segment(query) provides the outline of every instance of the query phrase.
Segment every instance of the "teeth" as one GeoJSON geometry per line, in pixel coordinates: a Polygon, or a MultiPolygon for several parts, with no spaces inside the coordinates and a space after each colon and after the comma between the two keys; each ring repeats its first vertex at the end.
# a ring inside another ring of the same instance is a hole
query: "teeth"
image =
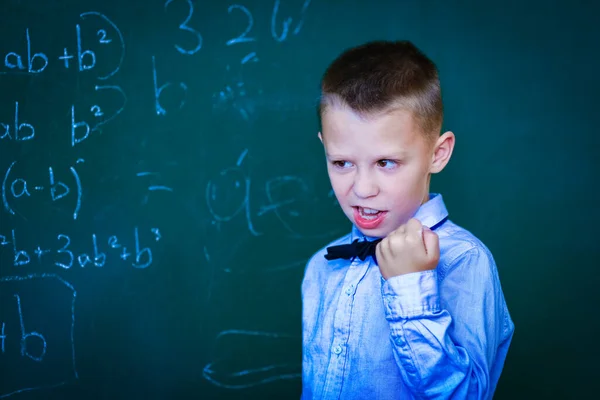
{"type": "Polygon", "coordinates": [[[375,214],[379,212],[378,210],[366,208],[360,208],[361,212],[361,213],[366,214],[375,214]]]}
{"type": "Polygon", "coordinates": [[[359,212],[362,218],[363,217],[365,219],[375,219],[379,213],[380,211],[373,209],[359,207],[359,212]]]}

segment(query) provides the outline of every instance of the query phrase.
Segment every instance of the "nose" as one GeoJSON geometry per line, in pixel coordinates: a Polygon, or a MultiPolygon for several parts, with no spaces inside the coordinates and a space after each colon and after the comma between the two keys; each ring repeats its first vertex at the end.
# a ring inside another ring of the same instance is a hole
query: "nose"
{"type": "Polygon", "coordinates": [[[353,186],[353,191],[355,195],[359,198],[367,198],[375,196],[379,193],[379,188],[377,183],[375,177],[370,174],[366,172],[357,171],[354,181],[353,186]]]}

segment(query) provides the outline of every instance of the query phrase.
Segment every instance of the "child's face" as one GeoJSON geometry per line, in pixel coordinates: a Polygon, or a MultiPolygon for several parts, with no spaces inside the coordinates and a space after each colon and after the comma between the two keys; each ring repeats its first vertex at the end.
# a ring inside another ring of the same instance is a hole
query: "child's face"
{"type": "Polygon", "coordinates": [[[322,117],[322,134],[319,134],[325,148],[328,172],[335,195],[342,209],[349,219],[367,236],[384,237],[409,220],[420,206],[428,200],[430,167],[432,162],[433,151],[414,121],[410,112],[399,110],[362,119],[348,107],[340,106],[330,106],[322,117]]]}

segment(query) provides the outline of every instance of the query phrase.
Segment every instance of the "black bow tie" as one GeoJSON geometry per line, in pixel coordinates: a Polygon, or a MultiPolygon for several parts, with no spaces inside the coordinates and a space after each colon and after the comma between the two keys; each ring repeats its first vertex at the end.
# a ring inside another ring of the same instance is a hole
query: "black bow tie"
{"type": "Polygon", "coordinates": [[[344,259],[351,259],[358,256],[362,262],[369,256],[372,256],[376,263],[376,245],[383,239],[378,239],[371,241],[364,240],[359,242],[358,238],[356,240],[350,244],[331,246],[327,248],[327,253],[324,257],[328,260],[343,258],[344,259]]]}
{"type": "MultiPolygon", "coordinates": [[[[371,241],[363,240],[364,241],[355,240],[350,244],[340,245],[327,247],[327,253],[324,257],[328,260],[343,258],[344,259],[351,259],[358,256],[363,262],[368,256],[372,256],[375,262],[377,262],[376,257],[376,245],[383,240],[382,238],[371,241]]],[[[447,215],[434,225],[430,227],[432,231],[436,229],[449,219],[447,215]]]]}

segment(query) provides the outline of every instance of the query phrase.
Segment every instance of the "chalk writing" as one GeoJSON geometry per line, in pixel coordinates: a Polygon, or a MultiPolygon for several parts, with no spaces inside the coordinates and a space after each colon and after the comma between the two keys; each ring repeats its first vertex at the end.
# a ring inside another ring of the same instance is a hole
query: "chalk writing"
{"type": "Polygon", "coordinates": [[[231,361],[221,355],[217,361],[208,363],[203,369],[203,377],[213,385],[229,389],[245,389],[279,380],[297,379],[301,378],[301,363],[291,363],[277,362],[277,352],[272,349],[278,345],[285,347],[293,343],[296,337],[292,335],[270,332],[232,329],[220,332],[216,337],[214,347],[218,347],[221,341],[228,340],[227,345],[229,349],[237,344],[245,349],[252,349],[258,353],[262,352],[271,355],[275,362],[270,362],[262,357],[251,357],[253,365],[249,368],[237,368],[231,372],[231,361]]]}
{"type": "MultiPolygon", "coordinates": [[[[114,85],[94,85],[95,91],[111,91],[117,94],[120,98],[120,107],[108,115],[105,112],[103,106],[96,104],[92,105],[89,110],[97,121],[92,123],[82,120],[76,116],[76,106],[73,104],[70,111],[71,117],[71,146],[73,147],[87,139],[91,132],[97,131],[104,125],[116,118],[124,109],[127,102],[127,96],[120,86],[114,85]]],[[[28,141],[34,139],[36,135],[36,130],[32,123],[26,121],[22,121],[22,116],[20,111],[19,102],[14,102],[14,118],[11,122],[0,122],[0,140],[12,140],[18,142],[28,141]]]]}
{"type": "MultiPolygon", "coordinates": [[[[200,178],[180,179],[198,166],[183,158],[177,174],[161,176],[139,160],[145,150],[155,157],[185,157],[185,152],[155,147],[157,138],[168,138],[170,128],[182,128],[162,122],[155,127],[143,118],[154,115],[170,117],[191,104],[200,104],[198,112],[209,112],[215,104],[239,113],[245,122],[253,122],[259,108],[279,109],[288,99],[289,86],[267,99],[262,90],[273,86],[251,78],[254,67],[261,78],[266,68],[281,66],[258,48],[268,42],[275,47],[283,46],[302,30],[311,0],[269,1],[265,8],[238,3],[221,5],[221,17],[236,22],[232,29],[211,40],[228,50],[215,50],[228,65],[224,80],[204,86],[205,71],[198,67],[198,75],[179,75],[189,67],[172,68],[180,59],[199,60],[209,38],[199,18],[203,3],[190,0],[162,0],[158,5],[159,18],[165,18],[175,35],[165,46],[179,60],[167,59],[160,40],[153,44],[148,37],[163,36],[151,20],[152,35],[136,32],[144,21],[126,27],[127,38],[139,40],[133,48],[141,57],[139,80],[135,73],[138,57],[127,62],[128,73],[117,82],[113,77],[124,69],[126,46],[121,30],[109,17],[96,11],[75,14],[76,22],[63,27],[69,40],[62,42],[59,28],[46,33],[53,38],[42,41],[42,29],[25,25],[17,31],[16,45],[0,50],[0,73],[40,75],[11,80],[11,90],[0,120],[0,149],[9,148],[0,171],[2,210],[8,223],[0,226],[0,252],[5,272],[22,276],[0,278],[0,364],[15,372],[19,380],[0,379],[0,399],[29,391],[59,386],[76,377],[74,330],[76,290],[59,275],[88,279],[88,274],[116,274],[152,267],[163,239],[163,228],[134,222],[144,218],[127,200],[136,197],[131,188],[138,184],[145,195],[156,199],[156,207],[165,219],[181,217],[175,208],[182,204],[196,215],[218,227],[225,224],[237,231],[225,251],[234,255],[246,238],[254,239],[279,228],[287,238],[308,238],[297,230],[294,223],[307,216],[307,199],[312,197],[310,182],[293,172],[263,176],[251,172],[249,150],[245,149],[201,182],[201,204],[189,195],[200,178]],[[135,111],[118,131],[105,133],[107,123],[135,111]],[[197,82],[202,90],[209,88],[207,111],[193,94],[197,82]],[[45,91],[40,96],[27,92],[38,85],[45,91]],[[30,216],[40,210],[47,222],[30,216]],[[29,274],[44,268],[56,274],[29,274]],[[53,86],[59,94],[48,93],[45,86],[53,86]],[[13,143],[21,147],[13,153],[13,143]],[[57,148],[61,139],[65,148],[57,148]]],[[[203,377],[214,385],[231,389],[243,389],[279,380],[300,378],[300,365],[276,358],[236,362],[227,354],[218,356],[203,368],[203,377]]],[[[126,293],[123,286],[103,288],[104,281],[94,281],[84,308],[89,317],[79,339],[91,353],[90,340],[107,340],[105,328],[94,324],[112,311],[105,306],[97,315],[89,305],[99,293],[126,293]]],[[[216,335],[216,345],[232,339],[246,346],[258,339],[256,348],[280,345],[290,347],[292,336],[281,333],[229,329],[216,335]]],[[[302,255],[291,255],[291,259],[240,272],[274,273],[304,266],[302,255]]],[[[211,260],[207,238],[200,238],[190,257],[204,257],[210,265],[220,263],[219,247],[211,260]]],[[[182,240],[171,245],[183,250],[190,242],[182,240]]],[[[190,131],[207,125],[190,120],[190,131]]],[[[137,287],[127,286],[133,296],[142,296],[137,287]]],[[[236,268],[230,263],[221,263],[227,273],[236,268]]],[[[218,280],[213,273],[207,294],[218,280]]],[[[180,259],[189,264],[189,253],[180,259]]],[[[131,309],[124,309],[124,316],[131,316],[131,309]]],[[[180,220],[170,226],[181,229],[180,220]]],[[[154,18],[157,13],[149,10],[146,14],[154,18]]],[[[128,359],[134,353],[117,356],[128,359]]]]}
{"type": "MultiPolygon", "coordinates": [[[[190,33],[196,37],[197,44],[194,48],[190,49],[186,49],[178,45],[174,45],[177,51],[183,54],[191,55],[194,54],[201,49],[203,40],[201,34],[193,28],[188,25],[193,14],[194,10],[193,3],[189,0],[182,0],[187,3],[188,9],[188,13],[184,21],[179,25],[179,29],[190,33]]],[[[167,0],[164,5],[165,9],[175,0],[167,0]]]]}
{"type": "Polygon", "coordinates": [[[120,107],[113,112],[110,116],[106,116],[103,109],[97,104],[92,105],[89,111],[92,112],[94,117],[105,117],[91,126],[89,122],[76,118],[75,105],[71,105],[71,146],[74,147],[88,138],[91,132],[98,131],[100,127],[111,121],[119,115],[124,109],[127,102],[127,96],[120,86],[114,85],[97,85],[93,88],[97,91],[112,91],[117,93],[121,99],[120,107]],[[82,135],[82,130],[86,131],[82,135]]]}
{"type": "MultiPolygon", "coordinates": [[[[160,97],[164,89],[165,89],[173,84],[171,82],[167,82],[159,86],[158,81],[156,66],[155,56],[152,56],[153,79],[154,85],[155,111],[157,115],[166,115],[167,111],[161,104],[160,97]]],[[[180,109],[184,106],[185,102],[185,95],[187,92],[187,85],[183,82],[179,82],[179,86],[182,91],[181,101],[178,108],[180,109]]]]}
{"type": "Polygon", "coordinates": [[[32,140],[35,136],[35,128],[29,123],[25,122],[21,122],[19,112],[19,103],[15,101],[14,114],[14,123],[11,128],[11,124],[9,123],[0,122],[0,140],[7,139],[5,140],[23,141],[32,140]]]}
{"type": "MultiPolygon", "coordinates": [[[[119,71],[124,59],[125,53],[125,44],[122,33],[115,23],[111,20],[105,15],[101,13],[93,11],[81,13],[79,18],[85,19],[94,16],[101,19],[109,24],[109,26],[113,29],[117,36],[120,53],[119,61],[114,69],[106,75],[98,77],[97,79],[104,80],[108,79],[114,75],[119,71]]],[[[112,43],[112,39],[109,39],[107,35],[107,30],[101,29],[96,32],[99,37],[98,42],[103,45],[107,44],[112,43]]]]}
{"type": "MultiPolygon", "coordinates": [[[[33,50],[32,45],[32,34],[29,28],[26,28],[24,37],[26,50],[21,52],[11,51],[5,54],[4,59],[4,67],[10,72],[24,72],[32,74],[39,74],[43,72],[51,62],[52,58],[47,53],[41,52],[36,52],[32,54],[33,50]]],[[[63,66],[66,69],[70,69],[71,65],[75,62],[75,68],[80,72],[91,70],[97,66],[97,57],[96,52],[87,47],[82,38],[81,25],[75,24],[76,49],[75,54],[71,52],[68,47],[64,47],[61,52],[56,58],[63,66]]],[[[118,64],[111,72],[104,76],[97,77],[100,79],[106,79],[115,74],[119,69],[123,60],[125,48],[125,44],[121,33],[119,29],[109,18],[102,14],[94,11],[80,14],[80,18],[84,19],[91,16],[95,16],[101,19],[107,23],[114,33],[109,33],[108,29],[101,29],[97,31],[97,44],[104,46],[111,44],[118,43],[121,53],[118,64]],[[113,42],[113,36],[118,38],[118,42],[113,42]]]]}
{"type": "Polygon", "coordinates": [[[246,91],[244,87],[244,82],[239,81],[234,84],[234,90],[229,84],[222,90],[217,94],[213,94],[215,108],[231,105],[235,110],[237,110],[245,121],[249,121],[251,116],[251,111],[249,112],[245,106],[240,104],[239,99],[246,96],[246,91]]]}
{"type": "Polygon", "coordinates": [[[112,41],[112,39],[107,39],[107,34],[105,30],[103,29],[101,29],[97,31],[97,35],[100,37],[99,42],[102,43],[111,43],[112,41]]]}
{"type": "MultiPolygon", "coordinates": [[[[187,6],[187,14],[184,20],[179,24],[179,29],[188,33],[194,36],[197,44],[194,48],[185,48],[177,44],[173,45],[181,54],[190,55],[194,54],[202,48],[203,38],[201,33],[189,25],[194,12],[194,7],[191,0],[180,0],[185,2],[187,6]]],[[[227,12],[231,15],[234,10],[240,10],[246,17],[246,26],[242,33],[226,41],[226,45],[230,46],[237,43],[254,42],[257,38],[246,36],[249,35],[254,25],[254,19],[252,14],[246,6],[239,4],[232,4],[227,8],[227,12]]],[[[282,42],[287,38],[289,29],[293,19],[290,17],[284,19],[282,31],[279,35],[276,31],[277,29],[277,21],[280,4],[280,0],[275,0],[271,18],[271,33],[274,39],[278,42],[282,42]]],[[[296,36],[299,33],[303,25],[306,12],[312,0],[305,0],[301,9],[301,16],[293,31],[296,36]]],[[[167,0],[164,5],[165,11],[175,0],[167,0]]]]}
{"type": "MultiPolygon", "coordinates": [[[[171,187],[163,184],[149,184],[147,188],[149,192],[167,192],[171,193],[175,190],[171,187]]],[[[143,171],[136,174],[136,176],[141,177],[151,177],[151,182],[155,182],[158,180],[154,178],[160,177],[160,174],[156,172],[143,171]]],[[[143,205],[147,204],[150,196],[146,194],[143,199],[142,203],[143,205]]]]}
{"type": "MultiPolygon", "coordinates": [[[[230,110],[237,111],[244,121],[250,126],[261,117],[267,117],[271,120],[280,121],[286,120],[288,115],[296,114],[299,111],[305,111],[314,108],[317,101],[313,98],[302,97],[282,90],[277,92],[269,91],[265,91],[260,83],[250,80],[249,83],[245,82],[241,72],[230,80],[230,83],[218,92],[214,92],[212,96],[212,109],[215,114],[222,113],[230,114],[230,110]]],[[[239,67],[247,67],[249,63],[239,67]]]]}
{"type": "MultiPolygon", "coordinates": [[[[254,16],[249,8],[241,4],[230,4],[227,9],[229,15],[242,13],[244,17],[244,24],[238,32],[224,41],[226,46],[257,42],[257,37],[252,33],[255,26],[254,16]]],[[[202,48],[203,38],[201,33],[189,25],[195,9],[191,0],[178,0],[186,3],[187,9],[186,18],[179,24],[179,29],[194,37],[196,46],[186,48],[176,43],[173,45],[179,53],[186,55],[192,55],[196,53],[202,48]]],[[[270,26],[272,38],[277,42],[284,42],[288,37],[293,20],[291,16],[283,20],[281,29],[278,22],[280,10],[280,0],[275,0],[271,16],[270,26]]],[[[160,101],[162,91],[173,84],[169,81],[160,84],[157,76],[156,57],[152,56],[155,113],[160,116],[166,115],[168,110],[160,101]]],[[[225,85],[224,89],[212,95],[216,102],[222,104],[234,98],[236,90],[231,87],[236,86],[240,87],[244,85],[243,79],[238,77],[235,82],[225,85]]],[[[300,12],[300,16],[292,31],[294,35],[298,35],[303,26],[308,8],[312,0],[304,0],[300,12]]],[[[249,51],[240,58],[240,64],[257,63],[260,59],[257,51],[249,51]]],[[[188,85],[184,82],[179,82],[180,99],[179,103],[172,106],[178,109],[184,108],[188,85]]],[[[237,110],[246,121],[251,120],[247,108],[236,106],[236,102],[232,101],[233,108],[237,110]]],[[[176,0],[167,0],[164,5],[165,11],[176,0]]],[[[240,96],[245,96],[245,90],[241,90],[240,96]]],[[[228,65],[224,68],[228,71],[232,68],[228,65]]]]}
{"type": "Polygon", "coordinates": [[[48,58],[46,54],[42,53],[34,53],[32,56],[31,39],[29,29],[25,29],[26,49],[26,66],[23,62],[23,56],[20,54],[12,51],[6,54],[4,58],[4,66],[9,69],[13,70],[14,69],[21,71],[25,70],[30,73],[40,73],[48,66],[48,58]],[[35,66],[36,59],[39,60],[35,66]]]}
{"type": "MultiPolygon", "coordinates": [[[[266,180],[264,187],[267,202],[255,211],[251,206],[251,193],[252,179],[242,168],[242,164],[249,150],[244,148],[235,165],[224,169],[215,177],[208,181],[205,192],[205,200],[214,225],[230,222],[243,212],[248,231],[255,236],[263,235],[256,228],[254,219],[272,213],[288,232],[290,238],[305,238],[310,236],[300,233],[292,228],[291,220],[300,220],[301,214],[297,206],[310,192],[309,187],[302,177],[288,175],[275,177],[266,180]]],[[[331,231],[326,234],[319,234],[311,237],[324,237],[331,236],[331,231]]]]}
{"type": "MultiPolygon", "coordinates": [[[[227,40],[226,45],[229,46],[242,43],[255,42],[257,38],[247,36],[251,31],[254,25],[254,19],[252,13],[245,6],[238,4],[233,4],[228,7],[228,13],[230,14],[236,9],[241,11],[245,15],[247,20],[247,24],[245,29],[242,33],[235,37],[227,40]]],[[[252,51],[243,57],[242,57],[240,63],[243,65],[250,61],[255,62],[259,61],[256,51],[252,51]]],[[[226,70],[229,70],[229,64],[226,68],[226,70]]]]}
{"type": "Polygon", "coordinates": [[[238,43],[251,42],[257,40],[253,37],[247,37],[251,30],[254,24],[254,20],[251,13],[245,6],[237,4],[228,6],[228,13],[232,14],[232,11],[237,9],[241,11],[246,15],[247,19],[247,26],[245,30],[241,34],[236,37],[229,40],[226,42],[227,46],[238,43]]]}
{"type": "MultiPolygon", "coordinates": [[[[291,204],[299,200],[292,198],[288,198],[275,202],[274,197],[274,193],[278,187],[289,186],[297,186],[302,193],[307,193],[309,189],[304,180],[296,176],[282,176],[268,180],[265,185],[265,189],[267,197],[269,203],[268,206],[262,207],[259,213],[261,215],[268,211],[273,210],[274,213],[287,230],[295,236],[301,236],[291,228],[291,227],[286,221],[286,216],[281,212],[280,208],[291,204]]],[[[287,214],[292,217],[300,217],[298,211],[289,208],[287,214]]]]}
{"type": "Polygon", "coordinates": [[[225,169],[220,172],[217,183],[213,180],[209,180],[205,192],[206,202],[210,212],[214,219],[217,223],[230,221],[244,210],[248,228],[251,233],[256,236],[261,235],[254,227],[251,219],[250,204],[250,191],[251,181],[240,167],[248,151],[246,148],[240,155],[238,159],[235,167],[230,167],[225,169]],[[217,210],[218,204],[230,210],[217,210]],[[237,199],[237,201],[231,201],[230,198],[237,199]],[[226,184],[221,182],[233,182],[226,184]],[[223,191],[227,191],[223,194],[219,194],[223,191]]]}
{"type": "MultiPolygon", "coordinates": [[[[96,64],[96,56],[94,52],[90,50],[86,50],[82,51],[81,34],[81,29],[79,24],[76,25],[77,39],[77,47],[78,63],[79,71],[82,71],[93,68],[96,64]],[[85,56],[88,56],[89,59],[87,63],[85,56]]],[[[65,59],[65,67],[68,68],[68,59],[65,59]]],[[[66,49],[65,47],[63,54],[67,53],[66,49]]]]}
{"type": "Polygon", "coordinates": [[[148,187],[148,190],[153,191],[167,191],[172,192],[173,190],[172,188],[162,185],[152,185],[148,187]]]}
{"type": "MultiPolygon", "coordinates": [[[[275,0],[271,20],[271,33],[273,37],[277,42],[281,42],[285,41],[288,36],[289,28],[293,21],[294,20],[290,17],[283,20],[282,25],[283,25],[281,33],[277,34],[277,20],[280,4],[280,0],[275,0]]],[[[296,35],[299,33],[304,23],[305,14],[312,0],[305,0],[302,7],[301,12],[301,17],[294,29],[293,33],[296,35]]]]}
{"type": "Polygon", "coordinates": [[[14,297],[16,298],[17,302],[18,313],[20,322],[21,336],[20,346],[21,356],[27,357],[37,362],[41,362],[46,354],[47,342],[43,335],[38,332],[34,331],[30,332],[26,332],[24,322],[21,304],[21,300],[19,295],[15,293],[14,297]],[[27,340],[29,337],[39,339],[42,345],[41,350],[39,355],[33,355],[28,351],[27,340]]]}
{"type": "MultiPolygon", "coordinates": [[[[87,266],[104,267],[107,262],[107,257],[112,254],[114,258],[124,261],[129,261],[134,268],[143,269],[149,267],[153,261],[152,250],[150,246],[142,247],[138,227],[133,228],[133,246],[129,247],[125,246],[121,239],[114,234],[101,240],[93,232],[87,239],[79,237],[80,242],[90,250],[85,252],[78,252],[74,250],[70,236],[62,233],[57,235],[55,243],[49,247],[35,246],[29,249],[20,248],[16,229],[11,230],[10,235],[0,234],[0,247],[12,245],[13,257],[13,266],[19,267],[32,263],[32,256],[36,257],[39,264],[49,258],[54,265],[63,269],[69,269],[76,266],[82,268],[87,266]]],[[[159,241],[162,237],[158,228],[151,228],[150,232],[155,241],[159,241]]]]}
{"type": "Polygon", "coordinates": [[[71,379],[77,379],[78,375],[75,362],[75,350],[74,339],[76,291],[70,283],[55,274],[32,274],[25,276],[12,276],[0,277],[0,301],[2,305],[0,312],[1,341],[0,364],[11,362],[12,379],[0,379],[0,399],[20,393],[64,385],[71,379]],[[47,313],[51,311],[52,318],[47,318],[47,313]]]}
{"type": "Polygon", "coordinates": [[[256,52],[250,52],[250,53],[243,57],[241,61],[241,64],[246,64],[246,63],[251,61],[254,62],[258,62],[259,60],[256,54],[256,52]]]}
{"type": "MultiPolygon", "coordinates": [[[[13,160],[3,177],[1,191],[2,201],[5,211],[15,216],[15,207],[13,203],[22,198],[29,198],[38,193],[47,192],[52,202],[60,201],[68,196],[71,192],[70,187],[62,181],[56,179],[53,167],[48,167],[48,181],[42,185],[29,184],[26,179],[19,177],[14,177],[12,173],[17,162],[13,160]]],[[[82,196],[82,190],[81,181],[78,173],[74,166],[70,166],[69,171],[72,176],[75,189],[73,203],[73,219],[77,219],[81,206],[82,196]]],[[[85,160],[79,159],[77,163],[83,162],[85,160]]]]}

